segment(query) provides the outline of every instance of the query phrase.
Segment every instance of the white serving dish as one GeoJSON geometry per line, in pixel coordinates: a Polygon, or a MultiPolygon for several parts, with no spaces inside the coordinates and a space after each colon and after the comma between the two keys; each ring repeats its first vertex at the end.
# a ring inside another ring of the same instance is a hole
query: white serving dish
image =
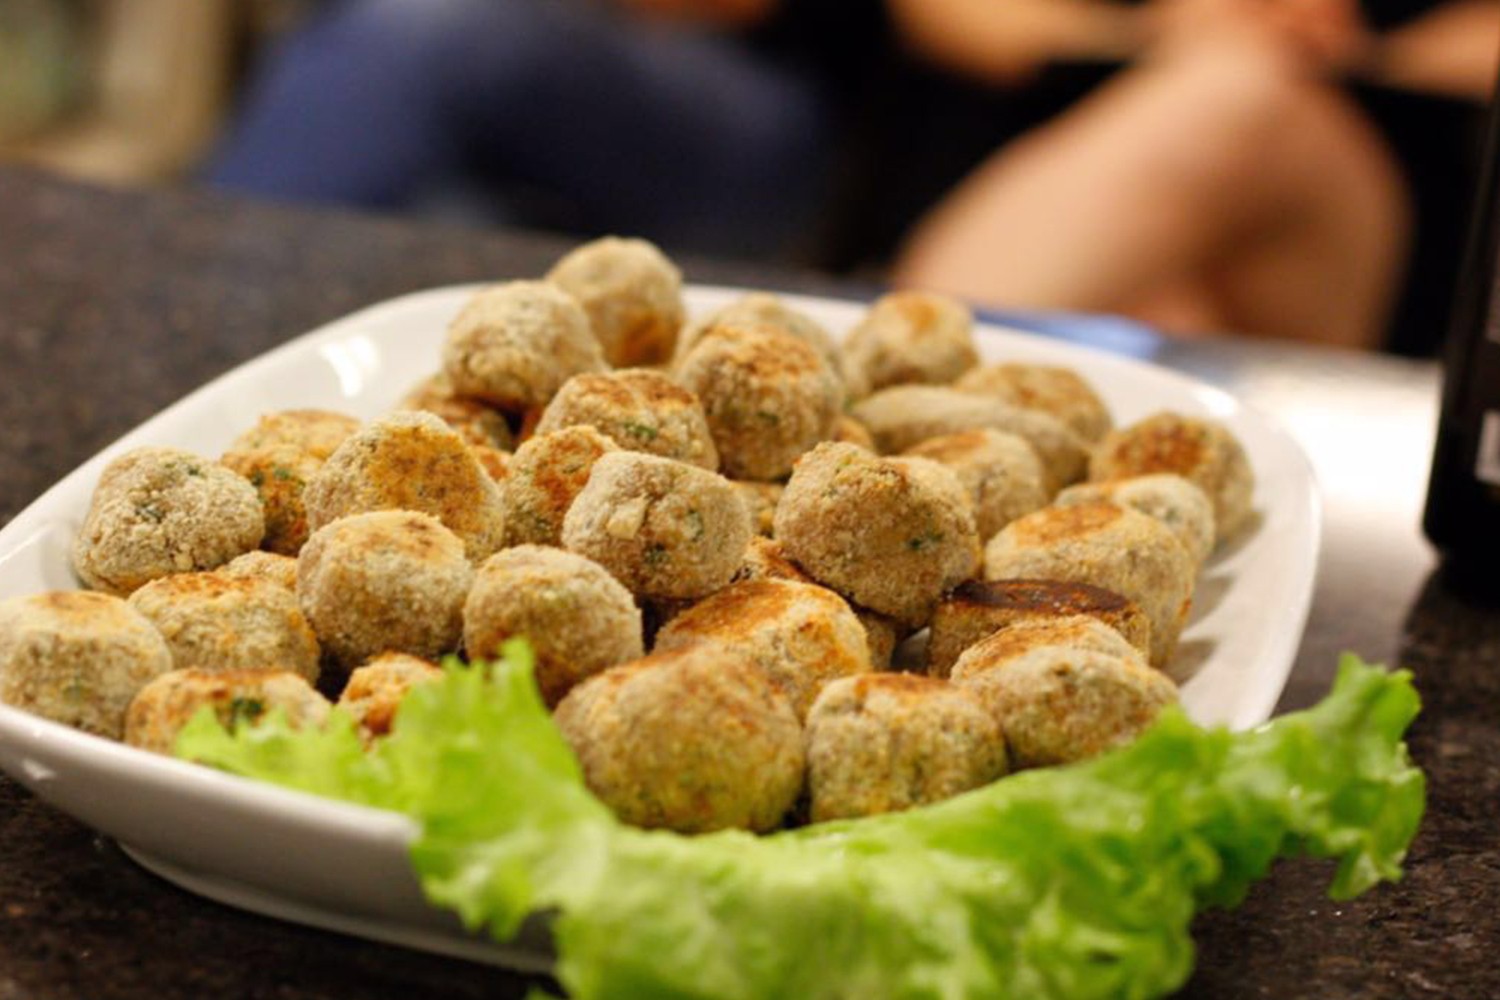
{"type": "MultiPolygon", "coordinates": [[[[245,909],[380,940],[528,969],[545,969],[551,961],[544,932],[536,927],[507,947],[464,934],[454,917],[426,905],[407,860],[407,846],[417,831],[406,817],[307,796],[146,753],[0,706],[0,767],[40,797],[118,841],[138,862],[190,890],[245,909]]],[[[1311,468],[1292,437],[1218,388],[1143,362],[996,326],[980,326],[978,338],[985,361],[1011,359],[1069,365],[1093,382],[1122,425],[1163,408],[1223,420],[1243,442],[1256,473],[1257,524],[1244,538],[1212,559],[1199,583],[1195,607],[1172,672],[1183,674],[1182,704],[1198,722],[1246,729],[1267,719],[1287,679],[1310,604],[1319,538],[1319,502],[1311,468]]],[[[417,293],[373,306],[314,331],[237,368],[163,411],[75,470],[0,530],[0,598],[79,586],[68,564],[69,547],[103,465],[124,450],[147,444],[168,444],[215,456],[265,411],[316,406],[370,418],[387,410],[419,378],[435,369],[445,326],[477,286],[459,286],[417,293]]],[[[850,327],[864,311],[860,303],[788,295],[784,298],[839,333],[850,327]]],[[[734,298],[740,290],[695,286],[686,293],[691,313],[703,313],[734,298]]]]}

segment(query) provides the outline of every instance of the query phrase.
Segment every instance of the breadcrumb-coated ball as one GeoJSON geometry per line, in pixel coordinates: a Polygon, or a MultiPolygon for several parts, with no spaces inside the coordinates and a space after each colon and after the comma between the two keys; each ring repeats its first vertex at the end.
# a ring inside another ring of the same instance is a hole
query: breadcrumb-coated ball
{"type": "Polygon", "coordinates": [[[950,676],[952,680],[959,681],[990,670],[1000,669],[1010,662],[1045,647],[1095,651],[1145,664],[1145,657],[1116,630],[1093,617],[1079,615],[1062,618],[1020,621],[997,630],[965,650],[955,663],[950,676]]]}
{"type": "Polygon", "coordinates": [[[493,658],[507,639],[525,636],[536,655],[535,677],[545,703],[554,707],[575,684],[609,667],[644,655],[642,616],[629,591],[597,563],[574,553],[538,545],[523,545],[499,552],[480,567],[464,606],[464,642],[469,658],[493,658]]]}
{"type": "Polygon", "coordinates": [[[1109,501],[1138,511],[1159,521],[1173,533],[1191,556],[1195,567],[1201,567],[1213,550],[1215,543],[1214,508],[1206,494],[1195,484],[1175,474],[1161,473],[1095,483],[1077,484],[1061,492],[1053,501],[1059,506],[1099,501],[1109,501]]]}
{"type": "Polygon", "coordinates": [[[564,516],[589,479],[595,462],[604,454],[619,450],[613,442],[591,426],[582,425],[533,436],[520,446],[509,464],[509,474],[504,485],[506,512],[506,544],[560,545],[564,516]]]}
{"type": "Polygon", "coordinates": [[[307,483],[324,464],[324,460],[294,445],[283,444],[251,449],[230,450],[221,457],[222,464],[244,478],[256,490],[263,512],[265,531],[260,545],[270,552],[294,556],[305,542],[309,532],[304,496],[307,483]]]}
{"type": "Polygon", "coordinates": [[[1005,774],[1007,767],[1004,736],[996,719],[971,692],[932,678],[905,674],[876,674],[835,680],[825,687],[807,716],[806,735],[810,813],[813,822],[876,815],[934,803],[985,785],[1005,774]]]}
{"type": "Polygon", "coordinates": [[[417,384],[397,403],[396,410],[415,410],[429,412],[443,420],[469,444],[507,451],[514,448],[514,439],[504,414],[479,400],[457,395],[449,378],[441,372],[430,376],[417,384]]]}
{"type": "Polygon", "coordinates": [[[751,516],[756,534],[768,538],[773,534],[775,509],[784,491],[784,484],[775,482],[742,481],[732,481],[751,516]]]}
{"type": "Polygon", "coordinates": [[[359,428],[360,420],[347,414],[318,409],[292,409],[267,413],[261,416],[255,426],[238,436],[226,451],[232,453],[242,451],[252,452],[284,445],[294,446],[319,460],[326,460],[348,436],[359,428]]]}
{"type": "Polygon", "coordinates": [[[120,456],[104,469],[72,551],[73,565],[87,587],[124,596],[151,580],[174,573],[213,569],[258,546],[265,532],[261,502],[250,484],[222,465],[184,450],[162,447],[144,447],[120,456]]]}
{"type": "Polygon", "coordinates": [[[1033,447],[1045,470],[1049,495],[1083,477],[1089,456],[1083,441],[1056,418],[1039,411],[1021,409],[999,401],[941,386],[904,385],[885,389],[856,404],[852,413],[871,433],[881,453],[900,453],[932,438],[976,429],[987,428],[1019,435],[1033,447]]]}
{"type": "Polygon", "coordinates": [[[826,360],[807,343],[769,326],[718,324],[704,334],[678,367],[677,378],[701,400],[725,475],[738,479],[769,481],[786,477],[797,457],[817,443],[832,437],[843,400],[842,383],[826,360]]]}
{"type": "MultiPolygon", "coordinates": [[[[770,538],[756,536],[746,548],[744,560],[731,581],[736,584],[756,580],[785,580],[822,586],[787,557],[780,543],[770,538]]],[[[864,629],[871,670],[890,670],[895,648],[912,631],[897,620],[844,599],[864,629]]]]}
{"type": "Polygon", "coordinates": [[[1254,476],[1243,446],[1226,427],[1215,421],[1169,412],[1160,412],[1111,433],[1095,448],[1089,467],[1089,480],[1097,482],[1158,473],[1174,473],[1197,485],[1212,501],[1217,541],[1231,538],[1244,528],[1252,511],[1254,476]]]}
{"type": "Polygon", "coordinates": [[[953,682],[972,691],[1002,725],[1014,767],[1054,766],[1084,759],[1132,741],[1149,727],[1163,708],[1177,701],[1176,685],[1165,675],[1135,660],[1090,649],[1048,645],[1008,661],[1003,667],[967,675],[953,682]]]}
{"type": "Polygon", "coordinates": [[[657,635],[653,652],[666,652],[705,642],[724,645],[757,666],[788,699],[799,719],[803,718],[822,687],[833,679],[871,671],[869,651],[863,626],[842,597],[823,587],[786,580],[767,579],[736,584],[720,590],[672,619],[657,635]]]}
{"type": "Polygon", "coordinates": [[[241,578],[253,577],[267,580],[295,593],[297,572],[297,560],[293,557],[260,550],[255,550],[237,557],[215,571],[226,576],[241,578]]]}
{"type": "Polygon", "coordinates": [[[562,538],[565,547],[600,563],[638,597],[675,599],[702,597],[726,584],[738,567],[753,532],[749,513],[729,480],[697,467],[642,453],[619,451],[604,454],[595,461],[591,475],[565,515],[562,538]]]}
{"type": "Polygon", "coordinates": [[[953,384],[954,389],[988,396],[1021,408],[1045,412],[1059,419],[1084,441],[1092,443],[1103,437],[1113,426],[1112,415],[1091,384],[1074,370],[1064,367],[1016,362],[1008,362],[974,369],[966,373],[953,384]]]}
{"type": "Polygon", "coordinates": [[[865,606],[919,628],[944,592],[974,574],[978,566],[979,542],[968,495],[954,474],[937,463],[917,458],[881,458],[853,445],[825,442],[800,458],[775,513],[775,533],[785,552],[814,579],[865,606]]]}
{"type": "Polygon", "coordinates": [[[593,331],[609,364],[620,366],[663,364],[672,357],[678,331],[684,320],[680,271],[652,242],[634,238],[604,237],[577,247],[559,260],[547,274],[545,279],[572,294],[586,311],[593,331]]]}
{"type": "Polygon", "coordinates": [[[457,394],[478,399],[512,412],[545,405],[567,379],[578,373],[604,370],[607,366],[585,311],[574,297],[550,282],[513,281],[478,292],[450,324],[442,354],[443,370],[457,394]]]}
{"type": "Polygon", "coordinates": [[[1033,448],[1026,440],[1017,435],[986,428],[929,439],[907,450],[904,455],[934,460],[954,472],[971,497],[980,538],[985,541],[1011,521],[1047,505],[1048,498],[1043,467],[1033,448]]]}
{"type": "Polygon", "coordinates": [[[269,551],[294,556],[309,535],[303,496],[306,483],[343,441],[358,429],[359,421],[351,416],[326,410],[300,409],[274,412],[263,415],[254,427],[237,437],[220,459],[223,464],[246,479],[256,490],[262,503],[266,530],[261,546],[269,551]]]}
{"type": "Polygon", "coordinates": [[[217,572],[176,574],[149,583],[133,593],[128,601],[160,631],[171,651],[174,669],[233,670],[277,669],[291,671],[315,683],[319,674],[319,645],[292,592],[270,580],[253,577],[236,577],[217,572]]]}
{"type": "Polygon", "coordinates": [[[849,368],[862,372],[871,390],[907,383],[948,384],[979,363],[979,358],[972,331],[973,317],[967,306],[951,298],[929,293],[905,291],[881,296],[846,337],[841,348],[849,368]]]}
{"type": "Polygon", "coordinates": [[[487,446],[469,443],[467,447],[481,467],[494,483],[503,487],[510,474],[511,453],[487,446]]]}
{"type": "Polygon", "coordinates": [[[1141,513],[1105,501],[1062,507],[1048,507],[1011,523],[986,544],[984,559],[986,579],[1048,579],[1089,584],[1113,591],[1137,603],[1151,621],[1151,664],[1160,667],[1169,661],[1190,608],[1196,568],[1186,550],[1163,524],[1141,513]]]}
{"type": "Polygon", "coordinates": [[[126,709],[138,692],[147,682],[171,669],[171,655],[164,640],[144,617],[121,598],[101,593],[57,591],[0,600],[0,702],[94,734],[117,740],[124,736],[126,709]]]}
{"type": "Polygon", "coordinates": [[[685,326],[678,340],[675,362],[678,366],[704,334],[715,326],[766,325],[804,341],[821,355],[844,382],[847,398],[859,398],[869,393],[862,373],[848,367],[835,339],[822,325],[804,313],[789,306],[779,296],[764,292],[750,292],[704,317],[685,326]]]}
{"type": "Polygon", "coordinates": [[[932,617],[926,652],[926,672],[933,676],[947,677],[962,652],[1000,630],[1028,622],[1049,622],[1085,614],[1116,630],[1144,659],[1150,655],[1150,621],[1138,604],[1117,593],[1087,584],[1052,580],[999,580],[991,581],[965,581],[942,599],[932,617]]]}
{"type": "Polygon", "coordinates": [[[553,718],[578,758],[588,787],[625,822],[646,828],[663,828],[691,834],[729,828],[765,832],[776,828],[796,801],[803,784],[805,760],[801,727],[790,705],[763,673],[724,645],[702,644],[616,666],[575,687],[559,706],[553,718]]]}
{"type": "Polygon", "coordinates": [[[462,633],[462,608],[474,575],[460,538],[431,515],[411,511],[380,511],[354,515],[332,522],[315,532],[299,556],[297,594],[301,608],[326,652],[347,670],[381,652],[394,651],[432,659],[458,648],[462,633]]]}
{"type": "Polygon", "coordinates": [[[610,372],[581,374],[569,379],[545,408],[533,432],[540,435],[573,426],[586,425],[593,427],[623,449],[658,455],[714,471],[719,467],[719,457],[699,398],[665,374],[650,369],[629,369],[610,372]]]}
{"type": "Polygon", "coordinates": [[[401,410],[374,420],[344,442],[310,481],[303,495],[312,531],[348,515],[379,510],[413,510],[433,515],[462,539],[471,559],[480,561],[500,548],[504,539],[504,503],[500,489],[456,432],[431,413],[401,410]]]}
{"type": "Polygon", "coordinates": [[[145,686],[131,703],[126,718],[125,743],[171,757],[179,732],[205,705],[212,709],[220,724],[231,731],[241,726],[254,726],[279,708],[293,729],[319,728],[326,722],[331,707],[326,699],[309,685],[306,679],[294,673],[275,670],[244,670],[214,671],[193,669],[168,671],[145,686]]]}
{"type": "Polygon", "coordinates": [[[385,653],[375,657],[353,671],[335,704],[352,718],[363,743],[368,746],[389,734],[397,711],[408,693],[416,686],[441,679],[443,671],[430,661],[403,653],[385,653]]]}

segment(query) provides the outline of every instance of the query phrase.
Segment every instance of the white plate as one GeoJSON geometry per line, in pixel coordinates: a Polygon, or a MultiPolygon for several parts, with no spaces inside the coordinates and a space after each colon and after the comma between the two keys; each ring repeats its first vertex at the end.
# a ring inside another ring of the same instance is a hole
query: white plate
{"type": "MultiPolygon", "coordinates": [[[[122,843],[135,859],[186,888],[236,906],[376,939],[525,968],[544,968],[549,961],[543,933],[504,947],[464,935],[454,918],[425,904],[405,853],[415,829],[405,817],[306,796],[138,751],[0,705],[0,767],[42,798],[122,843]]],[[[985,360],[1031,360],[1072,366],[1097,386],[1120,424],[1165,407],[1224,421],[1244,443],[1256,473],[1258,522],[1247,537],[1209,562],[1175,668],[1192,676],[1182,685],[1182,703],[1197,722],[1247,728],[1268,718],[1290,670],[1310,602],[1319,536],[1319,504],[1310,465],[1290,436],[1222,391],[1161,368],[1012,330],[985,325],[978,335],[985,360]]],[[[265,411],[299,407],[335,408],[367,419],[386,411],[420,376],[435,369],[446,324],[478,286],[460,286],[414,294],[362,310],[247,363],[162,412],[77,469],[0,530],[0,597],[78,587],[68,562],[68,549],[103,465],[123,451],[144,444],[168,444],[215,456],[265,411]]],[[[859,303],[789,296],[785,298],[838,332],[849,328],[864,311],[859,303]]],[[[705,312],[740,294],[732,289],[697,287],[687,293],[691,312],[705,312]]]]}

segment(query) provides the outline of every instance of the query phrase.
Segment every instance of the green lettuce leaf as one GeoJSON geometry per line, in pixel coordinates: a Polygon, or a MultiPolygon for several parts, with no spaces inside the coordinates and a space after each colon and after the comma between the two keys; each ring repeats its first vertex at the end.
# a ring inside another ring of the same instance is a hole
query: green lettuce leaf
{"type": "Polygon", "coordinates": [[[1187,979],[1194,958],[1188,924],[1198,906],[1235,903],[1278,856],[1305,854],[1339,859],[1331,892],[1340,899],[1395,877],[1423,810],[1424,783],[1400,741],[1419,704],[1408,678],[1344,657],[1333,692],[1319,705],[1244,734],[1201,730],[1174,709],[1132,746],[1073,767],[1021,773],[933,807],[856,821],[816,825],[761,838],[734,831],[693,838],[623,827],[584,788],[579,769],[537,696],[525,647],[511,645],[498,663],[475,669],[450,664],[444,681],[418,689],[401,708],[392,737],[365,755],[347,723],[316,733],[293,733],[281,719],[227,736],[209,714],[195,721],[179,740],[178,754],[246,775],[410,814],[423,826],[411,856],[430,898],[505,939],[532,913],[549,913],[558,952],[557,977],[578,998],[700,997],[747,998],[1151,997],[1170,991],[1187,979]]]}

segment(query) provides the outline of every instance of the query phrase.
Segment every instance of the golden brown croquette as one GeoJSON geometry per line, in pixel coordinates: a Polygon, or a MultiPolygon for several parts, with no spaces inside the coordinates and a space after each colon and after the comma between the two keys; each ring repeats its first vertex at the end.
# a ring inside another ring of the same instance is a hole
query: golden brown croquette
{"type": "Polygon", "coordinates": [[[685,318],[681,294],[681,271],[654,245],[646,240],[605,237],[579,246],[560,259],[546,275],[546,279],[574,296],[588,315],[591,327],[609,364],[619,366],[662,364],[672,357],[678,332],[685,318]]]}
{"type": "Polygon", "coordinates": [[[566,513],[562,535],[564,546],[599,563],[639,597],[677,599],[702,597],[727,584],[739,564],[752,534],[751,518],[730,481],[695,466],[636,452],[615,451],[597,458],[587,483],[566,513]]]}
{"type": "Polygon", "coordinates": [[[474,296],[451,323],[443,350],[443,370],[458,395],[477,399],[513,413],[545,405],[567,379],[578,373],[604,370],[607,366],[584,309],[574,297],[553,284],[533,281],[513,281],[483,290],[474,296]]]}
{"type": "Polygon", "coordinates": [[[592,427],[584,425],[533,436],[520,446],[509,465],[509,474],[504,485],[507,545],[532,544],[560,546],[564,516],[588,481],[595,461],[606,453],[619,450],[615,444],[592,427]]]}
{"type": "Polygon", "coordinates": [[[1200,487],[1213,504],[1216,538],[1221,541],[1237,534],[1249,521],[1254,489],[1254,475],[1242,445],[1225,426],[1214,421],[1168,412],[1160,412],[1111,433],[1095,448],[1089,467],[1089,480],[1097,482],[1158,473],[1175,473],[1200,487]]]}
{"type": "Polygon", "coordinates": [[[791,706],[764,674],[723,645],[701,644],[614,667],[575,687],[556,710],[555,722],[579,759],[587,786],[625,822],[641,827],[669,829],[692,834],[734,827],[762,833],[778,827],[802,789],[805,762],[801,728],[791,706]]]}
{"type": "Polygon", "coordinates": [[[1062,506],[1104,500],[1136,510],[1159,521],[1173,533],[1191,556],[1195,567],[1201,567],[1213,550],[1215,543],[1214,510],[1208,496],[1195,484],[1175,474],[1160,473],[1096,483],[1077,484],[1061,492],[1054,500],[1055,505],[1062,506]]]}
{"type": "Polygon", "coordinates": [[[299,556],[297,593],[300,605],[324,649],[347,670],[382,652],[393,650],[432,660],[457,649],[462,635],[462,608],[473,578],[473,568],[465,555],[462,540],[434,517],[414,511],[380,511],[354,515],[332,522],[315,532],[299,556]]]}
{"type": "Polygon", "coordinates": [[[1048,498],[1045,472],[1034,450],[1026,440],[1014,434],[985,428],[928,439],[903,453],[908,456],[924,458],[940,463],[954,472],[970,496],[981,541],[987,540],[1012,520],[1046,506],[1048,498]]]}
{"type": "Polygon", "coordinates": [[[695,395],[661,372],[647,369],[628,369],[610,372],[581,374],[569,379],[545,408],[534,430],[539,435],[578,425],[591,426],[623,449],[658,455],[715,471],[720,460],[702,407],[695,395]]]}
{"type": "Polygon", "coordinates": [[[987,784],[1005,774],[1007,767],[1004,737],[997,720],[971,692],[936,679],[907,674],[875,674],[835,680],[824,688],[807,717],[806,736],[810,814],[813,822],[868,816],[934,803],[987,784]]]}
{"type": "Polygon", "coordinates": [[[926,653],[928,674],[939,677],[948,677],[954,663],[965,650],[999,630],[1024,622],[1049,621],[1086,614],[1117,630],[1143,658],[1150,655],[1150,621],[1136,603],[1112,591],[1082,583],[1047,580],[998,580],[994,581],[965,581],[940,601],[932,617],[926,653]]]}
{"type": "Polygon", "coordinates": [[[497,655],[504,641],[521,636],[529,641],[536,657],[535,676],[545,704],[555,707],[575,684],[609,667],[643,656],[642,616],[629,591],[599,565],[582,556],[556,548],[525,544],[496,553],[479,568],[464,607],[464,641],[468,657],[488,659],[497,655]]]}
{"type": "Polygon", "coordinates": [[[1047,579],[1089,584],[1119,593],[1139,605],[1151,621],[1151,664],[1160,668],[1169,661],[1190,608],[1196,567],[1185,549],[1163,524],[1141,513],[1105,501],[1061,507],[1049,507],[1013,522],[987,543],[984,559],[986,580],[1047,579]]]}
{"type": "Polygon", "coordinates": [[[382,653],[354,670],[335,705],[351,717],[363,742],[367,747],[390,733],[396,713],[410,691],[418,685],[435,681],[443,676],[442,670],[430,661],[403,653],[382,653]]]}
{"type": "Polygon", "coordinates": [[[823,587],[786,580],[767,579],[734,584],[710,596],[673,618],[657,635],[653,652],[666,652],[701,643],[720,643],[758,667],[789,700],[799,719],[803,718],[824,685],[837,678],[871,671],[871,666],[864,628],[842,597],[823,587]]]}
{"type": "Polygon", "coordinates": [[[139,690],[154,678],[171,669],[171,655],[164,640],[146,619],[121,598],[99,593],[54,591],[0,601],[0,702],[94,734],[117,740],[125,734],[126,709],[139,690]]]}
{"type": "Polygon", "coordinates": [[[1111,414],[1092,386],[1081,376],[1070,368],[1017,362],[1008,362],[974,369],[966,373],[953,384],[955,389],[987,396],[1018,407],[1047,413],[1059,419],[1084,441],[1092,443],[1103,437],[1113,426],[1111,414]]]}
{"type": "Polygon", "coordinates": [[[841,348],[849,368],[861,372],[871,391],[906,383],[949,384],[979,362],[972,330],[972,314],[967,307],[953,298],[929,293],[905,291],[888,294],[876,301],[862,320],[848,334],[841,348]]]}
{"type": "Polygon", "coordinates": [[[252,485],[222,465],[178,448],[144,447],[124,454],[104,469],[72,551],[73,565],[88,588],[125,596],[149,581],[175,573],[215,568],[260,545],[265,527],[261,504],[252,485]]]}
{"type": "Polygon", "coordinates": [[[725,475],[737,479],[769,481],[786,477],[798,455],[833,435],[843,400],[842,383],[826,360],[805,342],[769,326],[719,324],[706,331],[678,367],[678,379],[701,400],[725,475]]]}
{"type": "Polygon", "coordinates": [[[1177,701],[1176,687],[1168,677],[1136,660],[1087,649],[1051,645],[1008,661],[1003,667],[966,675],[955,683],[972,691],[1002,726],[1015,767],[1048,766],[1082,760],[1133,740],[1153,722],[1162,708],[1177,701]]]}
{"type": "Polygon", "coordinates": [[[359,513],[382,510],[414,510],[433,515],[463,540],[471,560],[480,561],[501,547],[504,537],[504,504],[500,489],[456,432],[431,413],[400,410],[371,422],[344,442],[310,481],[304,495],[310,528],[314,531],[340,518],[359,513]]]}
{"type": "Polygon", "coordinates": [[[211,708],[220,724],[230,731],[245,725],[254,726],[279,709],[293,729],[316,728],[325,724],[331,705],[300,675],[278,670],[247,670],[213,671],[193,669],[168,671],[145,686],[131,703],[126,718],[125,743],[171,757],[179,732],[204,706],[211,708]]]}
{"type": "Polygon", "coordinates": [[[299,608],[295,594],[267,579],[231,576],[220,572],[175,574],[146,584],[131,595],[128,602],[154,625],[166,641],[172,655],[173,669],[230,670],[278,669],[293,672],[313,683],[318,679],[320,651],[316,637],[299,608]]]}
{"type": "Polygon", "coordinates": [[[881,458],[853,445],[825,442],[800,458],[775,514],[775,535],[786,554],[817,581],[867,607],[916,627],[923,625],[943,593],[977,572],[979,543],[968,496],[953,473],[934,462],[917,458],[881,458]]]}
{"type": "Polygon", "coordinates": [[[418,383],[400,400],[395,409],[424,411],[434,414],[443,420],[469,444],[507,451],[514,449],[514,439],[504,414],[480,400],[458,396],[454,391],[451,380],[444,373],[437,373],[418,383]]]}

